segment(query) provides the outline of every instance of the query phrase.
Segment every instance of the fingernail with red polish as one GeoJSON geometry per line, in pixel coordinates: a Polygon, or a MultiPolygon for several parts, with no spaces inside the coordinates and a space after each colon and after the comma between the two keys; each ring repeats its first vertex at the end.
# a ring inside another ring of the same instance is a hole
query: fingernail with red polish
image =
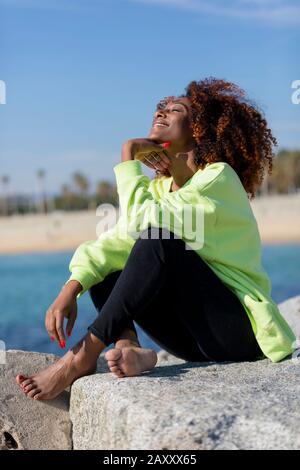
{"type": "Polygon", "coordinates": [[[67,331],[67,335],[68,337],[72,334],[71,333],[68,329],[67,331]]]}
{"type": "Polygon", "coordinates": [[[62,349],[63,348],[65,347],[65,341],[60,341],[60,345],[62,349]]]}
{"type": "Polygon", "coordinates": [[[168,148],[171,144],[171,142],[169,141],[165,142],[161,145],[165,148],[168,148]]]}
{"type": "Polygon", "coordinates": [[[54,337],[50,337],[53,342],[55,339],[54,337]]]}

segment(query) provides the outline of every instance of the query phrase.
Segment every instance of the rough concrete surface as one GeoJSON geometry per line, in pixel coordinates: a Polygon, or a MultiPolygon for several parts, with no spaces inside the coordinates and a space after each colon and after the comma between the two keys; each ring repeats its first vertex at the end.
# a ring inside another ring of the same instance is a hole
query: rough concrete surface
{"type": "MultiPolygon", "coordinates": [[[[300,366],[300,357],[289,357],[278,363],[273,363],[268,359],[241,363],[186,362],[160,350],[158,363],[153,370],[136,377],[125,377],[120,379],[110,372],[103,352],[98,361],[97,373],[79,379],[53,401],[35,401],[26,397],[15,382],[17,373],[32,374],[50,365],[58,359],[56,355],[13,350],[6,351],[6,364],[1,365],[3,354],[0,361],[0,449],[72,449],[108,449],[184,450],[211,449],[300,449],[300,390],[299,386],[300,366]]],[[[300,295],[279,305],[280,311],[292,327],[298,338],[300,334],[300,295]]]]}
{"type": "MultiPolygon", "coordinates": [[[[228,362],[218,363],[209,362],[205,363],[186,362],[161,350],[156,368],[137,377],[130,377],[119,379],[110,373],[105,360],[99,359],[98,373],[78,380],[73,384],[70,405],[70,415],[73,425],[73,439],[74,449],[300,449],[300,433],[298,426],[300,415],[300,390],[299,386],[300,356],[289,357],[278,363],[273,363],[268,359],[250,362],[232,363],[228,362]]],[[[278,305],[279,309],[294,331],[297,338],[300,338],[300,295],[278,305]]]]}
{"type": "Polygon", "coordinates": [[[299,425],[300,415],[299,364],[295,364],[291,359],[274,364],[268,359],[251,362],[233,363],[189,363],[162,352],[159,362],[154,370],[137,377],[117,378],[106,370],[105,365],[95,375],[79,379],[73,384],[70,405],[70,415],[73,425],[73,441],[74,449],[176,449],[300,449],[300,436],[299,425]]]}
{"type": "Polygon", "coordinates": [[[68,409],[70,392],[66,390],[56,399],[49,401],[41,401],[30,399],[23,393],[15,380],[17,373],[33,374],[49,366],[59,358],[55,355],[15,350],[7,350],[6,355],[6,364],[0,364],[0,450],[13,449],[26,449],[30,450],[43,449],[72,449],[71,426],[68,409]]]}

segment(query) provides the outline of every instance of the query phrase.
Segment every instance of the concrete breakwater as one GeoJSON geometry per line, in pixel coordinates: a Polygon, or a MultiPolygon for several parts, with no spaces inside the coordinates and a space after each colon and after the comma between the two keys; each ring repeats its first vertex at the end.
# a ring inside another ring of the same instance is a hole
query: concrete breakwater
{"type": "MultiPolygon", "coordinates": [[[[6,354],[6,364],[0,365],[0,449],[20,450],[25,449],[151,449],[300,449],[300,435],[298,427],[300,416],[300,396],[299,377],[300,359],[289,357],[279,363],[273,363],[268,359],[250,362],[186,362],[161,350],[156,368],[137,377],[116,378],[109,370],[103,354],[99,357],[97,373],[77,380],[56,399],[49,401],[35,401],[26,397],[15,382],[15,376],[21,372],[32,374],[46,367],[58,359],[56,355],[14,350],[8,350],[6,354]]],[[[280,310],[300,338],[300,295],[279,305],[280,310]]]]}

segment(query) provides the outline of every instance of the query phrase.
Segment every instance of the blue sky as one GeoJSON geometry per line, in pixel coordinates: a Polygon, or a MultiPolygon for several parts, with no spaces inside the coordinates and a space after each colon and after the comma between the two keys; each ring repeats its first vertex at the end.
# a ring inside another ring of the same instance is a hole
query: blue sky
{"type": "MultiPolygon", "coordinates": [[[[183,93],[188,82],[210,76],[227,79],[240,85],[262,109],[281,147],[300,148],[300,105],[291,104],[291,82],[300,78],[299,61],[300,2],[277,0],[58,0],[0,0],[0,79],[5,81],[7,89],[6,105],[0,105],[0,174],[10,174],[12,191],[32,192],[36,186],[35,172],[41,167],[47,171],[47,188],[52,191],[58,191],[62,184],[69,181],[72,172],[79,170],[85,173],[93,184],[104,178],[114,181],[113,166],[119,163],[122,143],[130,138],[147,136],[156,102],[165,95],[183,93]]],[[[152,171],[144,166],[145,174],[152,175],[152,171]]]]}

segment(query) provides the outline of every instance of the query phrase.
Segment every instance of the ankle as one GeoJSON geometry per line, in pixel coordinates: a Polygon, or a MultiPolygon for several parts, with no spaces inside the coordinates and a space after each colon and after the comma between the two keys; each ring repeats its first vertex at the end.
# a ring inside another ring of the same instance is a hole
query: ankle
{"type": "Polygon", "coordinates": [[[68,355],[66,355],[65,360],[69,368],[73,370],[76,374],[78,373],[83,374],[81,373],[87,374],[96,370],[97,366],[97,358],[89,356],[83,349],[78,350],[70,349],[68,355]]]}
{"type": "Polygon", "coordinates": [[[139,343],[138,338],[136,334],[132,329],[126,328],[122,333],[115,343],[115,347],[120,348],[120,349],[126,347],[141,347],[139,343]]]}
{"type": "Polygon", "coordinates": [[[116,341],[115,346],[117,348],[121,349],[125,347],[136,347],[141,348],[141,347],[137,339],[136,340],[132,339],[120,339],[116,341]]]}
{"type": "Polygon", "coordinates": [[[74,357],[72,361],[72,367],[75,373],[80,375],[85,374],[83,375],[87,375],[91,373],[95,373],[97,368],[97,361],[95,360],[92,361],[85,358],[79,357],[74,357]]]}

